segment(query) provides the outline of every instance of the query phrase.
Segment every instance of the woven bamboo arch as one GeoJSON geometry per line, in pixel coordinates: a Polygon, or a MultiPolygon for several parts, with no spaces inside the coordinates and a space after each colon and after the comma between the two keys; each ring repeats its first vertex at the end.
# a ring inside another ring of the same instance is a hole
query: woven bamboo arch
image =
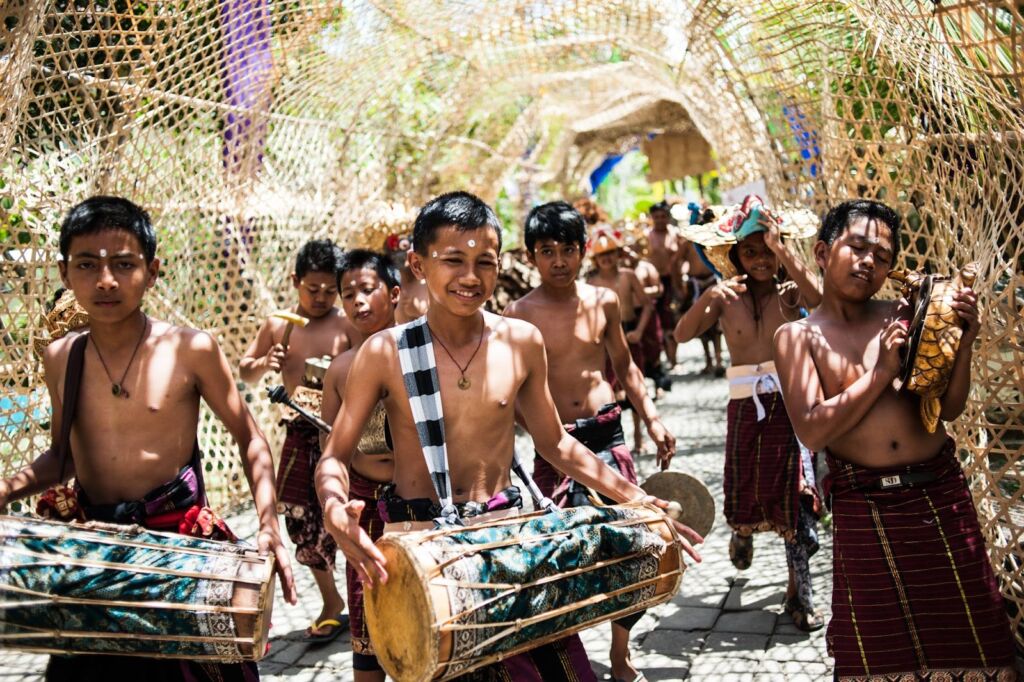
{"type": "MultiPolygon", "coordinates": [[[[952,261],[979,260],[982,301],[988,312],[974,363],[975,388],[966,415],[955,424],[996,566],[1019,627],[1024,600],[1020,466],[1024,395],[1024,149],[1024,4],[1007,0],[761,0],[617,0],[593,1],[357,0],[349,2],[210,0],[175,4],[104,0],[11,0],[0,9],[0,283],[1,453],[5,474],[34,457],[47,443],[48,404],[32,345],[46,301],[57,287],[55,229],[68,206],[93,193],[122,193],[149,207],[158,225],[166,271],[148,304],[151,313],[215,332],[231,359],[237,359],[265,314],[284,302],[292,252],[314,235],[367,244],[408,220],[409,210],[439,190],[463,186],[493,200],[504,185],[515,215],[546,193],[576,194],[590,156],[634,143],[651,125],[604,140],[609,149],[576,146],[575,122],[613,115],[635,101],[663,102],[688,116],[660,122],[655,131],[696,131],[712,146],[725,187],[763,180],[771,201],[820,208],[854,194],[886,200],[907,216],[906,262],[948,272],[952,261]]],[[[200,435],[220,502],[237,499],[245,488],[234,450],[217,422],[205,414],[200,435]]],[[[249,403],[266,430],[276,438],[275,415],[255,388],[249,403]]]]}

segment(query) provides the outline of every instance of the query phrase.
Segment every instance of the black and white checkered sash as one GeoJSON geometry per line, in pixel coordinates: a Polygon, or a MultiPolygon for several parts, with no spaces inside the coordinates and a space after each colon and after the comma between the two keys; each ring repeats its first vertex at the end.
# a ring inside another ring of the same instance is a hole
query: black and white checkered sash
{"type": "MultiPolygon", "coordinates": [[[[463,525],[453,501],[444,427],[444,419],[439,381],[430,330],[425,316],[390,329],[396,343],[404,382],[422,450],[441,509],[441,515],[434,521],[440,525],[463,525]]],[[[537,507],[549,511],[556,511],[557,507],[552,500],[542,495],[537,485],[525,471],[517,455],[513,453],[512,466],[518,476],[526,485],[537,507]]]]}

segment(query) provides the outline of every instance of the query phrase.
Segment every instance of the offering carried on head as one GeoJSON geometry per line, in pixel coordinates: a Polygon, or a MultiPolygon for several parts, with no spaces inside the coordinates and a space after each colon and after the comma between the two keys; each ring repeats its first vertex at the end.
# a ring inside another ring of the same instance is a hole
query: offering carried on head
{"type": "MultiPolygon", "coordinates": [[[[755,232],[764,231],[764,227],[760,224],[762,217],[769,216],[777,219],[779,232],[782,236],[800,239],[816,234],[819,220],[811,210],[787,208],[776,210],[768,208],[760,197],[749,194],[742,203],[728,207],[709,207],[717,217],[713,220],[702,224],[683,225],[679,229],[681,236],[697,245],[703,260],[724,279],[735,277],[740,273],[728,255],[732,247],[755,232]]],[[[686,206],[679,204],[673,208],[673,214],[679,221],[688,220],[689,212],[686,206]]]]}
{"type": "Polygon", "coordinates": [[[921,396],[920,407],[922,421],[929,432],[934,432],[937,426],[941,409],[940,399],[947,389],[963,332],[962,320],[951,305],[956,294],[963,288],[973,286],[977,273],[977,265],[969,262],[952,277],[927,274],[916,271],[900,270],[890,272],[889,277],[903,284],[902,293],[910,303],[912,315],[908,329],[908,343],[903,347],[901,376],[902,388],[921,396]]]}

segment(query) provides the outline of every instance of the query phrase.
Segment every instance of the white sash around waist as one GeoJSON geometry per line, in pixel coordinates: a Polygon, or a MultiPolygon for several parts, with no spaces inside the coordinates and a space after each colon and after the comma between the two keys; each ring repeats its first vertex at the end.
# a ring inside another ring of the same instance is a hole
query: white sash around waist
{"type": "Polygon", "coordinates": [[[769,361],[755,365],[743,365],[730,367],[727,371],[730,399],[742,399],[752,397],[754,401],[757,413],[757,421],[763,420],[766,415],[766,411],[758,395],[778,392],[782,389],[774,362],[769,361]]]}

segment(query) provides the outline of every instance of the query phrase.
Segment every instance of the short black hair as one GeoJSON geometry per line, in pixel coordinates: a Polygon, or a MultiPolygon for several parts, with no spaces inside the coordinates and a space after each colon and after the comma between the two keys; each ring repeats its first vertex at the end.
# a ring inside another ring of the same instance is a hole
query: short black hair
{"type": "Polygon", "coordinates": [[[325,273],[337,275],[340,261],[343,254],[342,250],[330,240],[310,240],[300,248],[297,254],[295,265],[295,274],[297,278],[301,279],[307,274],[311,272],[325,273]]]}
{"type": "Polygon", "coordinates": [[[658,202],[651,205],[648,210],[648,214],[651,214],[656,211],[663,211],[671,215],[671,210],[670,206],[667,201],[662,200],[658,202]]]}
{"type": "Polygon", "coordinates": [[[893,260],[898,255],[901,244],[900,234],[901,224],[899,215],[891,208],[884,203],[865,199],[858,199],[843,202],[831,209],[824,218],[817,238],[830,246],[849,226],[853,220],[860,217],[883,222],[889,227],[891,234],[893,260]]]}
{"type": "Polygon", "coordinates": [[[541,239],[550,239],[564,244],[577,243],[582,251],[585,247],[587,236],[586,221],[581,213],[565,201],[554,201],[534,207],[527,216],[524,229],[524,239],[527,250],[530,254],[534,253],[536,242],[541,239]]]}
{"type": "Polygon", "coordinates": [[[138,239],[146,262],[151,263],[156,255],[157,242],[155,233],[150,217],[146,211],[129,200],[120,197],[97,195],[84,200],[70,209],[60,228],[59,246],[61,257],[67,262],[72,238],[109,230],[117,230],[129,232],[138,239]]]}
{"type": "Polygon", "coordinates": [[[498,241],[498,248],[500,252],[502,240],[502,227],[494,210],[478,197],[465,191],[455,191],[435,197],[422,207],[414,222],[413,231],[413,248],[419,255],[426,256],[428,247],[435,241],[436,232],[442,228],[452,226],[461,231],[469,231],[489,227],[495,231],[498,241]]]}
{"type": "Polygon", "coordinates": [[[342,289],[342,280],[344,273],[355,270],[369,269],[375,271],[380,281],[384,283],[389,290],[400,285],[399,273],[389,257],[382,253],[366,249],[353,249],[347,251],[341,256],[337,273],[338,289],[342,289]]]}

